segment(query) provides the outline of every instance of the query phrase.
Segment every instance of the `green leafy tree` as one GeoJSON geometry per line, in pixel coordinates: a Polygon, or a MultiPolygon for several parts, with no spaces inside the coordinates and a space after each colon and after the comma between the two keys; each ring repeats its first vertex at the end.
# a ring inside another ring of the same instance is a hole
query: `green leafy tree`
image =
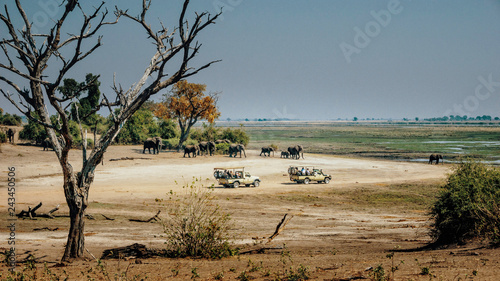
{"type": "Polygon", "coordinates": [[[86,75],[85,82],[80,83],[73,79],[69,78],[63,80],[63,86],[58,87],[58,89],[63,96],[77,100],[72,103],[70,117],[71,120],[76,121],[80,120],[84,124],[93,126],[99,119],[94,110],[99,105],[101,94],[99,89],[100,83],[98,80],[99,77],[90,73],[86,75]],[[86,96],[81,96],[86,92],[86,96]]]}
{"type": "Polygon", "coordinates": [[[120,132],[117,136],[115,140],[116,143],[125,144],[141,144],[149,137],[157,135],[159,131],[159,127],[151,111],[142,107],[140,110],[136,111],[124,126],[120,132]]]}

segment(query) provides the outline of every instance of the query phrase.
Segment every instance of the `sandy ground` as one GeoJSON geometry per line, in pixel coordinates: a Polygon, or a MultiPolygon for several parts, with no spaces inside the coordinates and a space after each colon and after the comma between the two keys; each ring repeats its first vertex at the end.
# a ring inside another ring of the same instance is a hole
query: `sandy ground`
{"type": "MultiPolygon", "coordinates": [[[[214,192],[221,206],[233,215],[235,243],[243,248],[251,246],[256,240],[271,235],[284,214],[294,215],[285,229],[269,246],[276,247],[261,254],[242,255],[216,261],[185,259],[149,259],[141,261],[106,260],[107,270],[116,276],[125,274],[151,280],[186,280],[194,277],[193,268],[201,280],[235,280],[244,273],[256,280],[271,280],[303,265],[308,267],[308,276],[314,280],[351,280],[355,278],[368,278],[380,263],[388,275],[392,266],[400,265],[394,275],[396,280],[464,280],[468,278],[476,280],[497,280],[500,271],[498,250],[472,245],[439,250],[415,251],[430,241],[427,233],[429,225],[428,217],[423,211],[354,208],[348,203],[327,195],[331,190],[351,192],[364,186],[385,188],[391,184],[419,182],[443,182],[451,166],[403,162],[360,159],[305,154],[305,159],[297,160],[288,159],[259,157],[259,151],[247,151],[247,158],[230,158],[226,156],[183,158],[181,153],[163,151],[158,155],[142,154],[141,146],[114,146],[109,148],[103,165],[98,167],[89,198],[90,205],[87,211],[95,219],[86,221],[86,245],[88,252],[99,258],[104,249],[140,243],[152,248],[162,248],[164,240],[161,224],[130,222],[129,218],[147,219],[163,208],[154,199],[166,199],[170,192],[181,194],[184,187],[195,181],[206,186],[217,184],[212,175],[214,167],[244,166],[246,170],[260,177],[263,183],[257,188],[215,188],[214,192]],[[289,181],[286,172],[289,165],[319,167],[334,176],[330,184],[299,185],[289,181]],[[392,260],[385,256],[394,249],[405,249],[410,251],[396,252],[392,260]],[[130,156],[133,160],[109,161],[130,156]],[[420,274],[427,267],[430,275],[420,274]],[[103,215],[115,220],[106,220],[103,215]]],[[[60,168],[54,153],[31,146],[3,144],[0,156],[3,171],[0,177],[0,214],[7,222],[7,167],[16,167],[16,213],[43,202],[42,213],[60,204],[59,216],[69,213],[64,198],[60,168]]],[[[15,233],[17,260],[22,261],[29,253],[51,266],[56,264],[62,255],[69,224],[68,218],[60,217],[55,219],[17,220],[15,233]]],[[[90,280],[88,270],[95,269],[96,263],[88,253],[89,260],[76,262],[62,268],[54,267],[52,271],[64,270],[71,276],[69,280],[90,280]]],[[[71,157],[76,170],[81,164],[81,151],[73,151],[71,157]]],[[[3,226],[0,230],[2,241],[7,241],[9,230],[3,226]]],[[[4,275],[7,269],[4,263],[0,269],[4,275]]],[[[7,243],[2,242],[2,247],[7,248],[7,243]]]]}

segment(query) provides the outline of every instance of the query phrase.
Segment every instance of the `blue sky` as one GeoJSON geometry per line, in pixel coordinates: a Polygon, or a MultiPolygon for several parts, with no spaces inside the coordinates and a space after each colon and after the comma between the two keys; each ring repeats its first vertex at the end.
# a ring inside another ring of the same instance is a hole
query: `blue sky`
{"type": "MultiPolygon", "coordinates": [[[[499,116],[500,92],[500,1],[441,0],[437,1],[384,0],[370,1],[357,0],[341,1],[313,0],[192,0],[188,17],[195,11],[206,11],[214,13],[223,5],[224,16],[198,38],[203,45],[194,66],[213,60],[223,60],[193,78],[189,81],[206,84],[209,91],[221,92],[219,107],[222,114],[221,119],[256,118],[334,119],[341,118],[421,118],[448,115],[484,115],[499,116]]],[[[103,46],[70,74],[74,79],[83,80],[86,73],[101,74],[102,92],[112,95],[113,72],[125,89],[137,80],[152,54],[151,46],[139,29],[123,17],[117,25],[103,29],[103,46]]],[[[148,18],[156,25],[160,19],[171,28],[176,24],[182,0],[163,1],[155,0],[148,18]]],[[[41,13],[52,14],[63,12],[43,5],[53,0],[25,1],[30,18],[41,17],[41,13]]],[[[141,1],[125,0],[106,3],[110,10],[116,5],[137,12],[141,1]]],[[[0,97],[1,106],[12,112],[5,99],[0,97]]],[[[161,93],[153,99],[161,101],[161,93]]],[[[2,25],[0,35],[6,31],[2,25]]]]}

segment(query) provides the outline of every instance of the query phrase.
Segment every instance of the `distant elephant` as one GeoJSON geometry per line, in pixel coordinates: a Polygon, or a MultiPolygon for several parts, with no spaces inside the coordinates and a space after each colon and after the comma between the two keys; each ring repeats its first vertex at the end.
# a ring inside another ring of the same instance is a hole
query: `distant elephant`
{"type": "Polygon", "coordinates": [[[231,144],[229,148],[229,157],[233,157],[233,153],[235,158],[237,155],[239,151],[240,154],[240,159],[242,156],[242,151],[246,159],[246,155],[244,145],[240,144],[231,144]]]}
{"type": "Polygon", "coordinates": [[[153,154],[159,154],[162,144],[162,139],[159,137],[155,137],[153,138],[149,138],[145,141],[144,142],[143,149],[143,153],[145,153],[145,150],[148,149],[148,150],[151,155],[151,147],[153,150],[153,154]]]}
{"type": "Polygon", "coordinates": [[[433,161],[435,161],[437,166],[438,163],[439,165],[439,160],[441,159],[442,161],[443,159],[442,164],[444,163],[443,156],[440,154],[431,154],[429,158],[429,162],[428,163],[432,165],[433,161]]]}
{"type": "Polygon", "coordinates": [[[273,153],[273,158],[274,156],[274,150],[275,152],[274,148],[270,147],[262,147],[260,155],[261,157],[263,153],[265,157],[267,153],[267,156],[270,156],[271,152],[273,153]]]}
{"type": "MultiPolygon", "coordinates": [[[[47,137],[41,142],[43,149],[43,151],[51,149],[54,150],[54,147],[51,142],[49,137],[47,137]]],[[[65,141],[63,137],[62,136],[58,136],[57,139],[60,145],[63,146],[65,145],[65,141]]]]}
{"type": "Polygon", "coordinates": [[[290,153],[290,157],[293,159],[300,159],[300,157],[301,155],[304,160],[303,151],[303,147],[300,145],[295,145],[297,146],[288,147],[288,152],[290,153]]]}
{"type": "Polygon", "coordinates": [[[15,129],[10,128],[6,131],[6,135],[8,139],[8,140],[10,143],[14,143],[14,138],[16,131],[15,129]]]}
{"type": "Polygon", "coordinates": [[[289,158],[290,156],[290,155],[289,151],[282,151],[281,154],[281,158],[289,158]]]}
{"type": "Polygon", "coordinates": [[[186,145],[184,149],[184,156],[183,156],[184,158],[187,153],[188,157],[191,157],[190,153],[191,155],[192,153],[193,157],[196,157],[196,155],[199,149],[199,146],[197,145],[186,145]]]}
{"type": "Polygon", "coordinates": [[[51,149],[53,149],[52,143],[51,143],[49,138],[48,137],[42,141],[42,143],[43,151],[51,149]]]}
{"type": "Polygon", "coordinates": [[[226,139],[219,139],[215,141],[215,144],[219,144],[224,143],[230,144],[231,142],[230,140],[226,139]]]}
{"type": "Polygon", "coordinates": [[[199,143],[199,148],[198,155],[205,155],[210,154],[211,157],[214,153],[216,148],[216,146],[215,142],[209,141],[203,141],[199,143]]]}

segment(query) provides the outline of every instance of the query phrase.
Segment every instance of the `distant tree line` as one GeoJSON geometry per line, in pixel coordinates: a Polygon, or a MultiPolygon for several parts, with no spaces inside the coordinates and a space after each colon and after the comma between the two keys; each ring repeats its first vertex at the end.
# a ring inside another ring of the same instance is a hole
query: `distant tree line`
{"type": "Polygon", "coordinates": [[[4,109],[0,108],[0,123],[1,125],[12,126],[20,126],[22,123],[22,118],[19,116],[14,114],[12,115],[8,113],[3,114],[3,110],[4,109]]]}
{"type": "MultiPolygon", "coordinates": [[[[188,90],[178,87],[174,87],[176,100],[172,101],[171,96],[166,96],[162,102],[157,103],[150,101],[145,102],[128,120],[115,138],[114,143],[124,145],[133,145],[142,144],[147,138],[156,137],[161,137],[168,149],[176,148],[184,144],[193,144],[203,141],[214,141],[218,139],[226,139],[234,143],[248,144],[250,138],[242,128],[233,129],[229,128],[224,129],[216,128],[213,123],[220,114],[216,107],[217,94],[204,96],[205,85],[188,83],[183,80],[181,85],[188,90]],[[209,125],[203,124],[202,128],[189,130],[199,119],[208,121],[209,125]],[[194,88],[198,91],[190,91],[194,88]],[[188,92],[185,96],[183,92],[188,92]]],[[[73,97],[74,101],[67,110],[70,130],[76,148],[83,144],[83,137],[80,128],[88,131],[87,140],[87,145],[92,147],[95,135],[99,135],[107,131],[109,127],[114,125],[113,116],[104,117],[93,111],[98,104],[101,94],[99,89],[100,83],[97,75],[87,74],[84,82],[78,82],[73,79],[65,79],[62,86],[58,88],[59,93],[66,97],[73,97]]],[[[48,136],[43,126],[35,121],[38,117],[33,115],[20,133],[20,139],[32,141],[40,145],[48,136]]],[[[7,125],[21,125],[21,117],[7,114],[2,115],[0,110],[0,121],[6,120],[7,125]]],[[[55,114],[51,119],[53,124],[58,124],[58,119],[55,114]]]]}
{"type": "Polygon", "coordinates": [[[485,115],[473,117],[470,117],[466,115],[461,116],[457,115],[449,115],[451,116],[436,117],[423,119],[426,121],[490,121],[494,120],[495,121],[499,121],[500,119],[499,117],[495,117],[493,118],[489,115],[485,115]]]}

